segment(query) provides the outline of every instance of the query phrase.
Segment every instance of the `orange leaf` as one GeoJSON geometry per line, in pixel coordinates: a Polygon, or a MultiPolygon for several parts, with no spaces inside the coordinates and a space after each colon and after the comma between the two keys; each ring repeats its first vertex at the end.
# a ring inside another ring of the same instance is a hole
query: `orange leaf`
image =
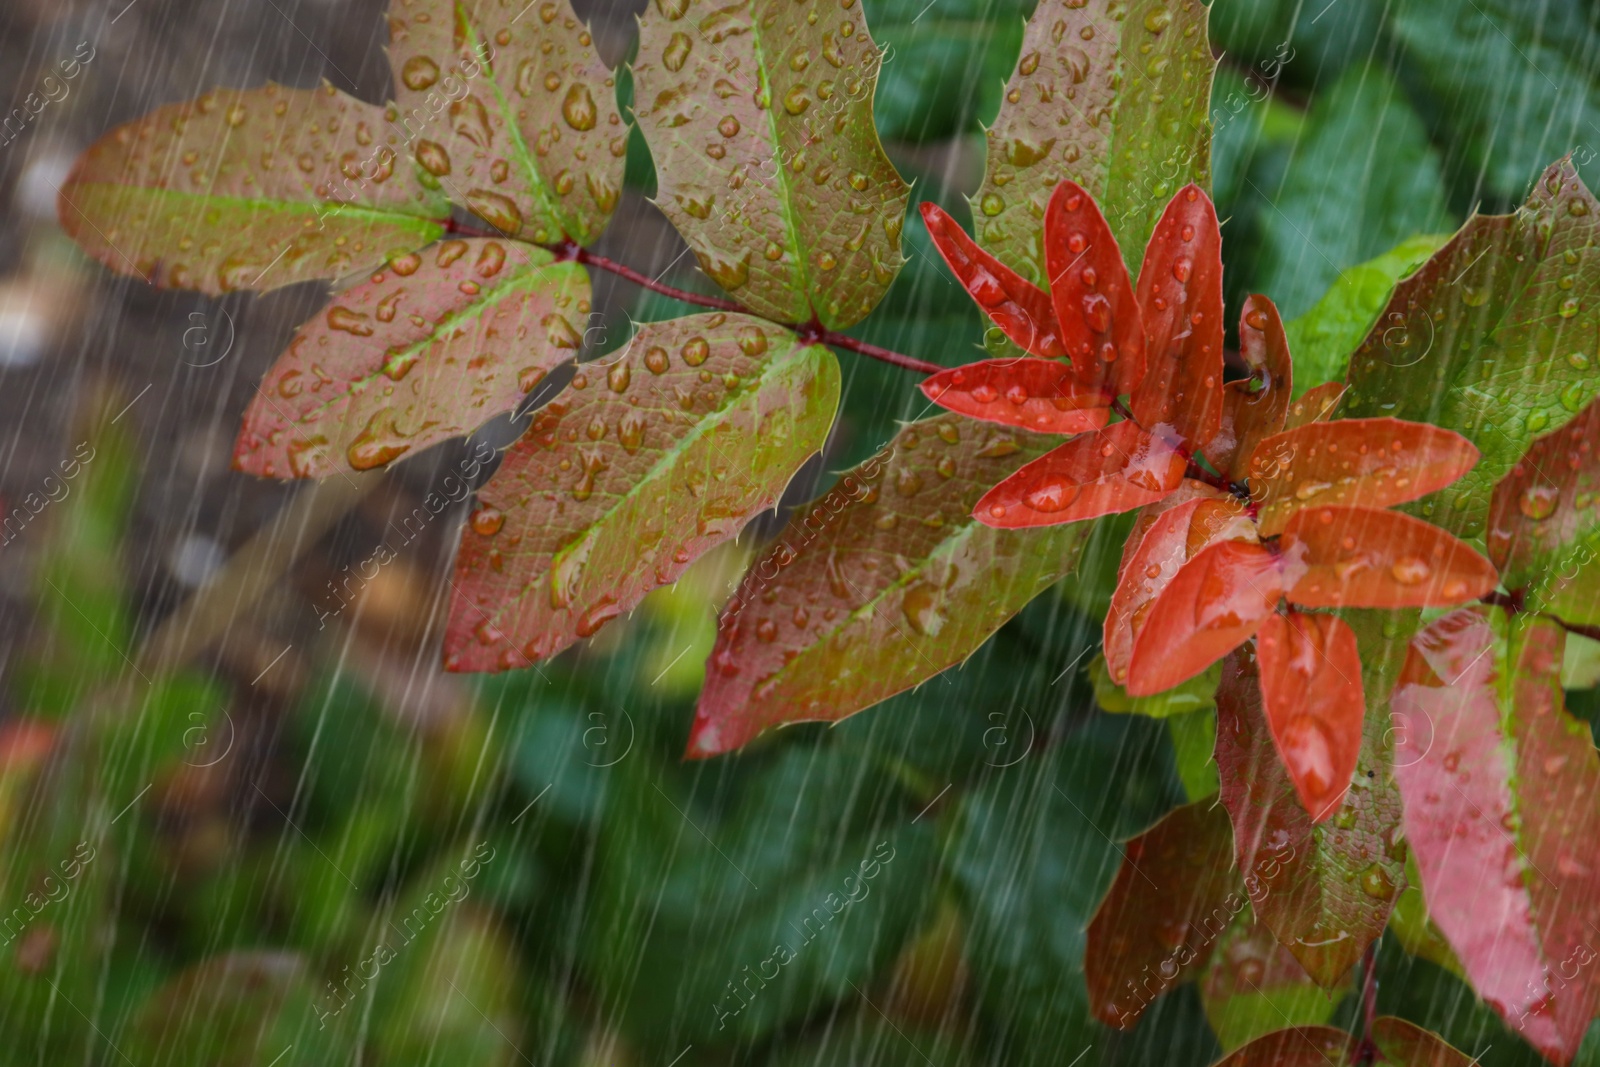
{"type": "Polygon", "coordinates": [[[1311,607],[1364,607],[1385,608],[1451,606],[1479,597],[1493,589],[1499,579],[1492,564],[1468,545],[1430,523],[1396,512],[1357,507],[1321,507],[1297,512],[1289,521],[1283,537],[1283,556],[1307,568],[1290,586],[1287,595],[1294,604],[1311,607]]]}
{"type": "Polygon", "coordinates": [[[1264,710],[1276,748],[1302,805],[1318,823],[1339,809],[1357,764],[1365,709],[1360,662],[1354,631],[1334,615],[1310,615],[1291,610],[1287,615],[1274,615],[1263,623],[1257,635],[1258,661],[1264,710]]]}
{"type": "Polygon", "coordinates": [[[1049,295],[1032,284],[974,242],[947,212],[926,200],[920,207],[929,234],[945,261],[969,294],[1012,341],[1032,355],[1046,357],[1066,355],[1059,333],[1049,295]]]}
{"type": "Polygon", "coordinates": [[[1075,434],[1103,428],[1109,418],[1111,397],[1098,388],[1083,385],[1071,364],[1055,360],[1021,358],[988,360],[948,369],[928,377],[919,386],[929,399],[944,408],[975,418],[1046,433],[1075,434]]]}
{"type": "Polygon", "coordinates": [[[1145,373],[1145,342],[1141,314],[1119,246],[1094,200],[1076,182],[1062,181],[1055,190],[1045,212],[1044,247],[1051,299],[1065,350],[1085,382],[1109,381],[1112,395],[1130,394],[1137,388],[1145,373]]]}
{"type": "Polygon", "coordinates": [[[1135,639],[1126,686],[1130,695],[1141,696],[1162,692],[1198,674],[1251,637],[1266,618],[1272,614],[1283,594],[1282,563],[1273,549],[1246,541],[1230,540],[1210,545],[1185,564],[1151,605],[1147,620],[1135,639]]]}
{"type": "Polygon", "coordinates": [[[1346,387],[1343,382],[1332,381],[1311,388],[1288,408],[1283,427],[1285,431],[1328,419],[1344,394],[1346,387]]]}
{"type": "Polygon", "coordinates": [[[1288,344],[1278,309],[1266,296],[1252,295],[1245,303],[1240,322],[1241,355],[1252,370],[1251,378],[1225,384],[1220,430],[1202,450],[1215,469],[1237,480],[1246,476],[1245,463],[1263,438],[1281,431],[1292,394],[1292,367],[1288,344]]]}
{"type": "Polygon", "coordinates": [[[1292,514],[1303,508],[1330,505],[1380,508],[1420,498],[1454,482],[1475,465],[1480,453],[1465,437],[1441,427],[1389,418],[1349,419],[1307,425],[1262,439],[1250,458],[1248,472],[1253,498],[1261,507],[1259,521],[1263,537],[1281,533],[1292,514]]]}
{"type": "Polygon", "coordinates": [[[1204,192],[1191,183],[1171,200],[1152,234],[1139,275],[1137,293],[1145,332],[1146,376],[1131,398],[1131,407],[1140,424],[1153,429],[1164,423],[1193,449],[1208,443],[1216,434],[1221,422],[1223,365],[1223,315],[1221,239],[1214,207],[1204,192]]]}
{"type": "Polygon", "coordinates": [[[1141,522],[1127,544],[1116,590],[1111,599],[1104,625],[1104,649],[1109,675],[1116,683],[1125,685],[1134,642],[1148,615],[1148,607],[1189,559],[1214,541],[1228,539],[1256,540],[1254,524],[1244,516],[1241,504],[1234,498],[1200,486],[1215,495],[1194,498],[1160,513],[1147,523],[1141,522]]]}
{"type": "Polygon", "coordinates": [[[972,513],[981,523],[998,528],[1021,528],[1054,525],[1127,511],[1157,501],[1173,492],[1182,483],[1186,462],[1173,446],[1148,434],[1131,422],[1125,421],[1072,440],[1017,470],[982,497],[972,513]]]}

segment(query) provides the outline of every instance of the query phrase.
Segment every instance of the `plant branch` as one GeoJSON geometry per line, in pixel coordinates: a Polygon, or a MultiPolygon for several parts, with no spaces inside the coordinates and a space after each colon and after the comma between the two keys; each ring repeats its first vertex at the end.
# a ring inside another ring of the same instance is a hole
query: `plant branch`
{"type": "Polygon", "coordinates": [[[1377,993],[1376,962],[1378,943],[1376,939],[1365,950],[1363,961],[1362,1017],[1362,1034],[1354,1061],[1359,1065],[1371,1064],[1377,1059],[1379,1051],[1373,1040],[1372,1031],[1377,1012],[1376,997],[1377,993]]]}
{"type": "MultiPolygon", "coordinates": [[[[663,283],[614,259],[594,253],[570,240],[560,244],[539,246],[554,254],[559,261],[575,262],[614,274],[642,288],[691,305],[766,319],[735,301],[699,294],[663,283]]],[[[814,321],[810,324],[779,322],[777,324],[800,334],[807,343],[820,343],[843,349],[904,369],[928,376],[943,370],[942,366],[871,344],[835,331],[826,330],[814,321]]],[[[518,239],[498,231],[489,231],[450,219],[442,222],[447,233],[464,237],[518,239]]]]}

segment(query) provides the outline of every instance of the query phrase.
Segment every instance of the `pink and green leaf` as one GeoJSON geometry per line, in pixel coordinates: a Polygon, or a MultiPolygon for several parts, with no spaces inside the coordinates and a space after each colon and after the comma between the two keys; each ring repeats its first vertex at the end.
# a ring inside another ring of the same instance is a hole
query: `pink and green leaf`
{"type": "Polygon", "coordinates": [[[1340,1030],[1324,1026],[1293,1027],[1268,1034],[1225,1057],[1214,1067],[1359,1067],[1374,1061],[1392,1064],[1396,1067],[1472,1067],[1478,1061],[1448,1044],[1443,1038],[1408,1021],[1390,1016],[1383,1016],[1373,1020],[1371,1037],[1376,1053],[1364,1052],[1359,1038],[1340,1030]]]}
{"type": "Polygon", "coordinates": [[[420,182],[395,128],[393,110],[367,104],[325,85],[317,89],[292,89],[272,84],[253,90],[216,89],[192,101],[163,106],[104,135],[84,152],[59,190],[58,210],[62,227],[94,258],[114,272],[135,275],[158,287],[190,289],[214,295],[239,290],[270,290],[300,281],[334,278],[366,270],[430,242],[443,233],[449,205],[420,182]]]}
{"type": "Polygon", "coordinates": [[[1600,402],[1592,402],[1581,414],[1560,430],[1537,439],[1494,489],[1486,538],[1490,555],[1509,589],[1527,589],[1528,605],[1576,624],[1600,625],[1600,439],[1600,402]]]}
{"type": "Polygon", "coordinates": [[[441,441],[468,433],[493,417],[509,411],[554,367],[576,357],[583,342],[578,328],[588,307],[589,283],[583,268],[525,243],[487,239],[452,240],[396,258],[357,285],[337,294],[317,316],[305,323],[265,377],[246,412],[234,453],[235,469],[263,477],[312,478],[377,467],[441,441]]]}
{"type": "Polygon", "coordinates": [[[827,329],[843,329],[863,319],[881,299],[902,265],[901,234],[910,191],[884,153],[872,120],[872,102],[882,56],[869,34],[862,12],[812,0],[657,0],[641,15],[638,60],[634,63],[636,116],[656,164],[659,186],[656,202],[694,251],[703,271],[751,311],[784,322],[804,323],[816,316],[827,329]]]}
{"type": "Polygon", "coordinates": [[[829,349],[802,344],[793,334],[752,317],[717,313],[643,325],[624,352],[609,363],[582,366],[568,389],[541,409],[479,496],[478,506],[463,529],[445,645],[445,665],[452,671],[493,671],[521,667],[554,654],[636,606],[650,590],[673,581],[700,555],[739,534],[750,518],[775,504],[797,468],[822,446],[835,414],[840,388],[839,366],[829,349]]]}
{"type": "Polygon", "coordinates": [[[391,0],[388,17],[397,127],[424,181],[507,236],[542,244],[594,242],[604,228],[620,196],[628,132],[617,107],[613,76],[597,55],[588,28],[575,16],[569,0],[538,0],[537,7],[515,0],[469,4],[462,0],[391,0]]]}
{"type": "Polygon", "coordinates": [[[801,509],[753,565],[723,612],[687,752],[701,758],[739,748],[767,729],[801,721],[838,721],[961,663],[1032,598],[1073,569],[1088,528],[1081,525],[1038,531],[998,531],[973,519],[973,505],[988,486],[1049,447],[1054,440],[946,414],[906,426],[881,453],[845,474],[834,490],[801,509]]]}
{"type": "Polygon", "coordinates": [[[1216,64],[1207,42],[1205,6],[1174,0],[1143,0],[1122,6],[1102,0],[1045,0],[1028,21],[1017,65],[1009,80],[998,116],[987,131],[987,163],[983,184],[971,200],[977,241],[1024,277],[1044,287],[1048,275],[1042,239],[1044,210],[1059,181],[1076,181],[1098,201],[1133,272],[1139,270],[1139,258],[1167,199],[1187,181],[1209,186],[1211,132],[1209,91],[1216,64]]]}
{"type": "Polygon", "coordinates": [[[1405,802],[1405,832],[1420,871],[1430,917],[1450,942],[1474,987],[1521,1035],[1555,1063],[1570,1063],[1600,1005],[1600,961],[1591,947],[1600,919],[1600,807],[1600,765],[1588,726],[1566,714],[1559,682],[1564,633],[1552,622],[1526,616],[1513,618],[1479,607],[1460,610],[1435,622],[1415,639],[1392,701],[1401,739],[1396,746],[1396,774],[1405,802]]]}
{"type": "Polygon", "coordinates": [[[1580,180],[1570,158],[1551,165],[1534,183],[1526,201],[1513,215],[1475,216],[1415,273],[1401,281],[1351,361],[1343,413],[1353,416],[1388,416],[1432,423],[1465,435],[1482,453],[1481,461],[1454,486],[1430,500],[1407,508],[1464,537],[1482,534],[1493,487],[1514,467],[1537,436],[1564,425],[1595,397],[1594,339],[1600,327],[1600,302],[1590,296],[1600,275],[1592,250],[1600,243],[1600,204],[1580,180]],[[1405,360],[1397,360],[1387,345],[1398,329],[1412,339],[1405,360]]]}

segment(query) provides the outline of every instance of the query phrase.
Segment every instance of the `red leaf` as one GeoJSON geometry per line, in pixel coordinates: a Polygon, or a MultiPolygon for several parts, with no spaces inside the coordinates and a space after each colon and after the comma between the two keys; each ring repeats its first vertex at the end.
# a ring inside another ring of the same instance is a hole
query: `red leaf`
{"type": "Polygon", "coordinates": [[[1355,1053],[1356,1040],[1349,1033],[1331,1027],[1315,1026],[1284,1029],[1260,1037],[1218,1061],[1214,1067],[1348,1067],[1355,1053]]]}
{"type": "Polygon", "coordinates": [[[1311,388],[1288,407],[1283,428],[1285,431],[1328,419],[1344,394],[1346,387],[1343,382],[1332,381],[1311,388]]]}
{"type": "Polygon", "coordinates": [[[1024,466],[982,496],[973,515],[986,525],[998,528],[1020,528],[1055,525],[1131,510],[1169,495],[1182,483],[1186,462],[1173,446],[1150,436],[1132,422],[1123,421],[1092,434],[1078,437],[1024,466]]]}
{"type": "Polygon", "coordinates": [[[1523,1036],[1558,1064],[1570,1062],[1600,1006],[1600,970],[1591,944],[1600,920],[1600,765],[1588,727],[1563,711],[1559,673],[1565,634],[1553,623],[1524,616],[1509,622],[1477,606],[1439,619],[1414,639],[1392,700],[1396,722],[1395,772],[1405,800],[1405,832],[1420,869],[1430,917],[1450,942],[1476,990],[1523,1036]]]}
{"type": "Polygon", "coordinates": [[[1600,402],[1594,402],[1561,429],[1535,440],[1521,459],[1496,486],[1492,497],[1486,541],[1491,560],[1506,574],[1508,587],[1519,587],[1530,581],[1548,577],[1547,571],[1557,564],[1562,550],[1577,546],[1600,526],[1600,516],[1591,505],[1600,492],[1600,402]]]}
{"type": "Polygon", "coordinates": [[[1386,926],[1396,893],[1404,886],[1404,857],[1399,794],[1388,774],[1384,737],[1387,721],[1375,714],[1364,723],[1363,747],[1355,775],[1364,786],[1350,791],[1337,818],[1318,828],[1300,801],[1274,743],[1265,714],[1255,650],[1247,644],[1225,660],[1217,692],[1218,723],[1215,754],[1221,783],[1221,799],[1234,827],[1237,862],[1258,919],[1267,925],[1319,985],[1329,988],[1337,985],[1386,926]]]}
{"type": "Polygon", "coordinates": [[[1109,417],[1112,397],[1099,388],[1083,386],[1072,365],[1055,360],[1021,358],[988,360],[945,370],[926,378],[919,386],[928,398],[942,407],[970,417],[1046,433],[1075,434],[1103,428],[1109,417]]]}
{"type": "Polygon", "coordinates": [[[1354,632],[1334,615],[1310,615],[1291,610],[1287,615],[1274,615],[1263,623],[1257,637],[1258,656],[1263,707],[1275,745],[1303,806],[1319,823],[1339,809],[1358,759],[1365,708],[1360,662],[1354,632]]]}
{"type": "Polygon", "coordinates": [[[1045,213],[1044,248],[1052,303],[1065,350],[1085,382],[1109,381],[1112,395],[1132,393],[1145,374],[1145,342],[1141,313],[1119,246],[1094,199],[1073,181],[1062,181],[1053,192],[1045,213]]]}
{"type": "Polygon", "coordinates": [[[276,478],[321,478],[341,471],[371,469],[438,442],[467,433],[497,415],[511,410],[552,368],[576,356],[583,340],[568,316],[589,297],[588,278],[578,264],[553,262],[550,253],[516,241],[454,239],[399,259],[334,297],[323,313],[305,323],[266,376],[246,412],[234,452],[234,467],[247,473],[276,478]]]}
{"type": "Polygon", "coordinates": [[[1214,541],[1226,539],[1256,540],[1253,523],[1244,515],[1242,506],[1236,499],[1190,481],[1211,494],[1192,499],[1154,515],[1147,523],[1143,515],[1126,547],[1116,589],[1112,596],[1104,625],[1104,649],[1109,675],[1118,685],[1125,685],[1134,641],[1146,621],[1150,605],[1189,559],[1214,541]]]}
{"type": "Polygon", "coordinates": [[[1220,428],[1216,436],[1201,450],[1215,469],[1237,480],[1246,477],[1246,462],[1262,439],[1282,430],[1292,394],[1292,367],[1288,343],[1278,310],[1267,297],[1252,294],[1245,303],[1240,322],[1241,355],[1252,370],[1251,378],[1225,384],[1220,428]]]}
{"type": "Polygon", "coordinates": [[[1209,443],[1219,430],[1222,408],[1223,354],[1223,314],[1221,241],[1215,209],[1204,192],[1192,184],[1179,191],[1167,207],[1152,234],[1139,275],[1137,293],[1145,331],[1146,375],[1131,399],[1132,411],[1140,424],[1153,429],[1165,424],[1194,450],[1209,443]]]}
{"type": "Polygon", "coordinates": [[[1387,418],[1337,420],[1304,426],[1262,439],[1250,457],[1248,472],[1253,498],[1261,508],[1259,521],[1263,537],[1281,533],[1292,514],[1309,507],[1339,505],[1381,508],[1420,498],[1453,483],[1475,465],[1480,453],[1468,440],[1452,431],[1427,424],[1387,418]]]}
{"type": "Polygon", "coordinates": [[[1232,540],[1210,545],[1184,565],[1150,607],[1147,620],[1134,642],[1126,688],[1132,696],[1160,693],[1198,674],[1250,638],[1274,611],[1283,594],[1283,576],[1278,555],[1268,547],[1246,541],[1232,540]]]}
{"type": "Polygon", "coordinates": [[[1112,885],[1088,926],[1084,973],[1094,1014],[1102,1022],[1123,1029],[1131,1028],[1151,1001],[1203,965],[1216,941],[1247,904],[1232,866],[1232,834],[1226,814],[1212,796],[1169,812],[1158,824],[1126,843],[1124,860],[1112,885]]]}
{"type": "Polygon", "coordinates": [[[1470,1057],[1447,1043],[1443,1038],[1408,1021],[1390,1016],[1383,1016],[1373,1021],[1372,1037],[1383,1056],[1389,1063],[1406,1067],[1475,1067],[1477,1057],[1470,1057]]]}
{"type": "Polygon", "coordinates": [[[929,234],[944,260],[972,298],[1015,344],[1034,356],[1057,357],[1066,355],[1049,295],[1032,284],[974,242],[947,212],[931,202],[923,201],[921,211],[929,234]]]}
{"type": "Polygon", "coordinates": [[[1358,507],[1320,507],[1295,513],[1286,527],[1281,545],[1285,559],[1308,568],[1288,589],[1288,600],[1306,607],[1374,607],[1385,608],[1450,606],[1474,599],[1494,589],[1498,579],[1493,565],[1470,546],[1431,524],[1397,512],[1358,507]]]}

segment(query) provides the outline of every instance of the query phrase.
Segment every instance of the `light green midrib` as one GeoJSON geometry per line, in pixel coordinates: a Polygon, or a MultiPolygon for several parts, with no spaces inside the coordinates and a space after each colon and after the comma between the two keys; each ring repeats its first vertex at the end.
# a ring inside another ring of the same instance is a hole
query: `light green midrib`
{"type": "Polygon", "coordinates": [[[773,82],[764,59],[764,52],[755,0],[745,0],[751,17],[751,40],[758,77],[763,81],[767,99],[765,111],[774,149],[779,153],[778,182],[786,232],[797,252],[797,271],[801,298],[813,317],[818,317],[818,310],[812,303],[812,285],[809,268],[810,245],[802,240],[793,203],[790,179],[792,172],[782,159],[783,142],[780,134],[775,110],[779,103],[774,96],[773,82]]]}
{"type": "MultiPolygon", "coordinates": [[[[552,191],[539,168],[535,157],[528,147],[516,118],[515,109],[511,107],[499,81],[500,71],[496,67],[487,80],[495,97],[496,104],[516,149],[516,154],[530,177],[530,187],[540,200],[546,213],[560,233],[548,235],[552,242],[568,235],[583,242],[588,238],[587,232],[577,232],[568,222],[552,197],[552,191]]],[[[455,9],[456,17],[468,27],[469,36],[474,52],[481,56],[483,51],[478,47],[484,43],[477,25],[469,18],[470,14],[462,0],[456,0],[455,9]]]]}
{"type": "MultiPolygon", "coordinates": [[[[398,352],[384,351],[383,363],[372,373],[349,381],[345,392],[308,411],[295,420],[297,424],[305,422],[310,415],[324,413],[341,402],[353,400],[358,392],[357,386],[365,387],[384,375],[383,366],[399,355],[419,352],[432,345],[440,343],[439,335],[461,325],[475,322],[510,297],[526,289],[531,290],[546,270],[568,267],[581,272],[582,268],[574,263],[558,263],[548,260],[539,264],[529,264],[529,269],[505,279],[501,285],[491,290],[488,295],[451,314],[445,319],[433,324],[430,335],[408,345],[398,352]]],[[[570,275],[572,271],[561,271],[570,275]]]]}
{"type": "MultiPolygon", "coordinates": [[[[551,554],[550,562],[541,576],[549,580],[560,561],[570,556],[605,532],[609,520],[626,504],[637,497],[642,489],[653,484],[676,464],[680,456],[723,421],[723,417],[747,397],[759,397],[766,385],[781,371],[800,366],[808,357],[823,366],[821,355],[833,356],[825,346],[800,344],[796,338],[785,355],[768,360],[753,388],[725,391],[722,404],[695,422],[688,432],[661,455],[648,471],[574,539],[551,554]]],[[[490,617],[496,621],[504,617],[506,611],[519,606],[527,596],[539,594],[531,592],[508,600],[490,617]]]]}
{"type": "Polygon", "coordinates": [[[769,677],[762,680],[764,684],[791,674],[791,670],[811,661],[837,636],[849,626],[870,618],[892,593],[921,580],[927,569],[936,560],[950,555],[975,534],[990,528],[972,518],[951,535],[940,540],[935,549],[927,554],[919,565],[900,576],[847,615],[769,677]]]}
{"type": "Polygon", "coordinates": [[[335,200],[311,199],[302,200],[243,197],[227,194],[203,193],[100,180],[74,182],[68,188],[94,191],[103,189],[136,194],[161,200],[192,201],[258,211],[303,213],[326,205],[336,209],[329,217],[354,214],[378,221],[394,221],[409,226],[435,227],[442,235],[445,223],[428,215],[393,209],[373,207],[335,200]]]}

